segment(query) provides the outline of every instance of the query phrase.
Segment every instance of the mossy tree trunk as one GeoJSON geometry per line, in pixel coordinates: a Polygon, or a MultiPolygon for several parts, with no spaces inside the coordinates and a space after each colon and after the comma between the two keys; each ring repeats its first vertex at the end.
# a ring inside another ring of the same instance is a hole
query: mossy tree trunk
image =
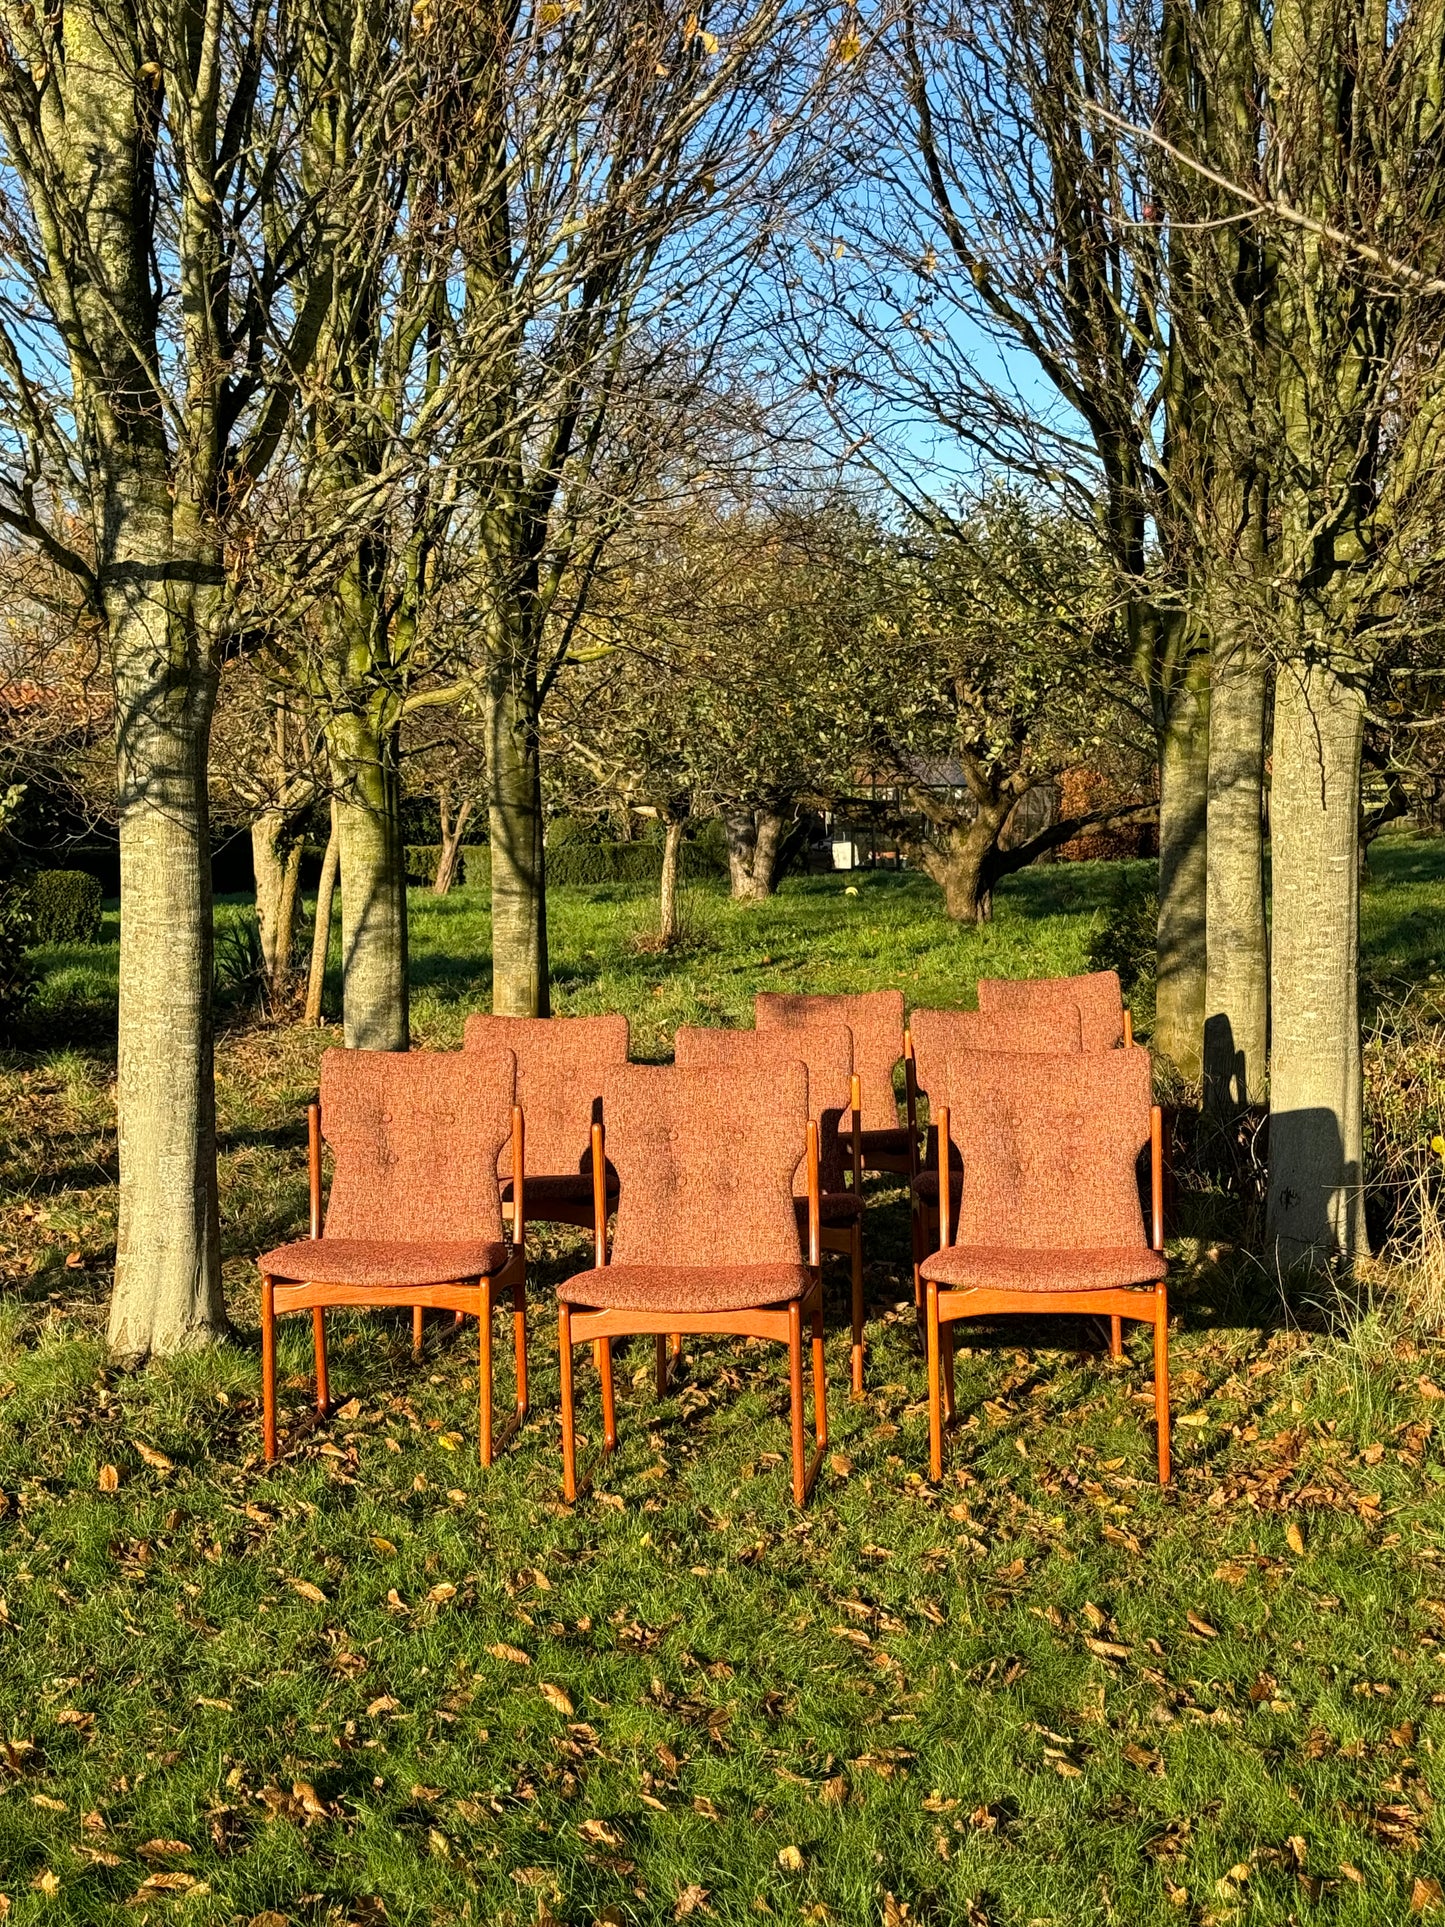
{"type": "Polygon", "coordinates": [[[400,819],[397,725],[379,724],[373,711],[364,708],[334,714],[326,725],[334,788],[342,906],[343,1016],[346,1047],[374,1050],[406,1050],[409,1043],[408,942],[405,861],[400,819]]]}
{"type": "Polygon", "coordinates": [[[1262,812],[1268,668],[1257,649],[1222,622],[1214,641],[1209,723],[1207,934],[1207,980],[1204,1026],[1204,1095],[1206,1111],[1221,1122],[1264,1102],[1267,1085],[1269,993],[1264,881],[1262,812]]]}
{"type": "Polygon", "coordinates": [[[275,1010],[284,999],[290,982],[299,899],[299,883],[304,842],[298,826],[280,806],[271,804],[252,819],[250,831],[257,917],[268,1003],[275,1010]]]}
{"type": "Polygon", "coordinates": [[[737,806],[725,813],[724,820],[729,862],[730,892],[734,900],[751,903],[767,900],[776,888],[775,868],[785,825],[783,811],[773,803],[755,807],[737,806]]]}
{"type": "Polygon", "coordinates": [[[304,1016],[306,1025],[315,1026],[321,1024],[326,968],[329,951],[335,889],[339,867],[340,842],[333,803],[330,830],[319,877],[304,1016]]]}
{"type": "Polygon", "coordinates": [[[1156,1017],[1153,1044],[1189,1080],[1200,1077],[1206,994],[1207,808],[1209,741],[1209,657],[1196,651],[1181,668],[1164,718],[1160,738],[1160,774],[1156,1017]]]}
{"type": "Polygon", "coordinates": [[[1356,683],[1318,661],[1283,663],[1276,677],[1272,767],[1273,927],[1271,962],[1273,1024],[1267,1229],[1281,1268],[1354,1258],[1367,1252],[1363,1204],[1363,1095],[1358,1000],[1359,891],[1358,878],[1359,784],[1364,702],[1356,683]]]}
{"type": "Polygon", "coordinates": [[[665,945],[676,943],[678,932],[678,890],[685,819],[668,817],[664,819],[664,841],[659,893],[659,941],[665,945]]]}
{"type": "Polygon", "coordinates": [[[493,967],[492,1009],[497,1015],[550,1016],[544,841],[539,732],[540,711],[535,662],[525,655],[494,658],[487,695],[487,723],[493,967]]]}

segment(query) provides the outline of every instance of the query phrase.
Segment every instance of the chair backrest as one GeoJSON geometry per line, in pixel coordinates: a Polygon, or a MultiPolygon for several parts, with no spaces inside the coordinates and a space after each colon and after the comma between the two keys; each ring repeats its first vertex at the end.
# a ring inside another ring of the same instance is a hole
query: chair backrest
{"type": "Polygon", "coordinates": [[[967,1092],[953,1089],[949,1083],[949,1059],[961,1052],[1066,1054],[1077,1053],[1082,1049],[1080,1015],[1076,1004],[1061,1002],[1051,1006],[1024,1031],[982,1011],[914,1009],[909,1018],[917,1089],[927,1093],[933,1113],[944,1105],[955,1106],[967,1100],[967,1092]]]}
{"type": "Polygon", "coordinates": [[[954,1238],[961,1245],[1039,1249],[1136,1248],[1148,1243],[1140,1195],[1138,1162],[1151,1133],[1151,1066],[1146,1050],[1058,1055],[959,1052],[949,1056],[945,1077],[960,1101],[950,1108],[950,1136],[963,1168],[962,1196],[954,1238]]]}
{"type": "MultiPolygon", "coordinates": [[[[853,1060],[852,1035],[847,1026],[839,1023],[788,1030],[744,1030],[715,1027],[679,1027],[675,1037],[675,1062],[682,1069],[712,1066],[749,1073],[760,1091],[769,1091],[780,1071],[800,1061],[807,1071],[810,1112],[819,1125],[820,1183],[822,1191],[843,1191],[846,1153],[842,1131],[850,1127],[850,1090],[853,1060]]],[[[806,1165],[800,1165],[794,1179],[795,1196],[807,1196],[806,1165]]]]}
{"type": "Polygon", "coordinates": [[[1021,1036],[1051,1021],[1054,1014],[1072,1004],[1078,1008],[1083,1049],[1087,1052],[1111,1050],[1124,1044],[1124,1011],[1120,980],[1113,970],[1067,977],[1040,979],[979,979],[978,984],[978,1010],[1016,1029],[1021,1036]]]}
{"type": "Polygon", "coordinates": [[[860,1079],[862,1124],[868,1130],[897,1129],[899,1120],[892,1075],[903,1054],[904,998],[899,989],[857,994],[795,994],[759,993],[755,998],[755,1022],[758,1029],[805,1028],[817,1024],[846,1024],[853,1034],[853,1067],[860,1079]]]}
{"type": "Polygon", "coordinates": [[[321,1127],[335,1157],[324,1235],[341,1238],[430,1241],[445,1239],[498,1241],[503,1235],[497,1169],[500,1150],[510,1143],[517,1063],[511,1050],[494,1048],[475,1052],[383,1052],[331,1049],[323,1054],[320,1083],[321,1127]]]}
{"type": "Polygon", "coordinates": [[[606,1154],[621,1183],[611,1258],[615,1263],[676,1266],[800,1263],[804,1254],[793,1201],[794,1173],[805,1157],[808,1116],[807,1073],[800,1063],[790,1063],[764,1083],[750,1070],[634,1065],[608,1072],[604,1084],[606,1154]]]}
{"type": "MultiPolygon", "coordinates": [[[[590,1168],[590,1132],[593,1121],[600,1118],[602,1083],[606,1071],[628,1062],[629,1028],[626,1016],[614,1015],[536,1019],[475,1013],[467,1018],[464,1030],[464,1050],[508,1048],[515,1053],[517,1065],[517,1103],[524,1109],[527,1171],[533,1174],[566,1175],[590,1168]]],[[[510,1176],[510,1152],[504,1150],[498,1166],[500,1176],[510,1176]]]]}

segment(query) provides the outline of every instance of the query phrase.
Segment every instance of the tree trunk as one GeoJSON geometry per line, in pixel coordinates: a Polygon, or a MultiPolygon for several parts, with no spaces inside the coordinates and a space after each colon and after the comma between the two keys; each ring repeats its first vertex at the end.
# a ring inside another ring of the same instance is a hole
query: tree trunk
{"type": "Polygon", "coordinates": [[[1210,700],[1207,842],[1207,981],[1204,1030],[1204,1099],[1206,1111],[1221,1122],[1264,1100],[1269,1003],[1267,937],[1264,897],[1262,814],[1267,671],[1257,652],[1226,634],[1215,646],[1210,700]]]}
{"type": "Polygon", "coordinates": [[[268,1005],[274,1011],[284,999],[291,973],[296,921],[299,904],[299,880],[303,845],[301,837],[294,834],[284,811],[272,804],[252,820],[251,831],[256,906],[268,1005]]]}
{"type": "Polygon", "coordinates": [[[343,1008],[345,1045],[350,1049],[407,1050],[409,1042],[407,907],[395,733],[378,730],[368,712],[358,709],[336,713],[326,730],[335,787],[334,818],[338,840],[342,904],[343,1008]]]}
{"type": "Polygon", "coordinates": [[[983,924],[991,920],[992,900],[987,868],[1012,802],[997,808],[980,806],[971,822],[949,830],[946,845],[932,843],[918,846],[917,860],[931,880],[943,890],[947,917],[956,922],[983,924]]]}
{"type": "Polygon", "coordinates": [[[1205,1006],[1208,753],[1209,733],[1209,657],[1201,652],[1189,661],[1170,704],[1160,746],[1160,784],[1157,955],[1157,994],[1154,1048],[1191,1081],[1200,1077],[1205,1006]]]}
{"type": "Polygon", "coordinates": [[[121,896],[117,1086],[119,1178],[117,1254],[107,1336],[112,1352],[129,1361],[198,1347],[224,1331],[227,1323],[219,1263],[213,1051],[213,929],[207,787],[208,741],[216,684],[204,631],[168,611],[164,575],[173,550],[169,501],[138,518],[148,525],[117,541],[106,598],[116,708],[121,896]]]}
{"type": "Polygon", "coordinates": [[[315,1027],[321,1023],[325,973],[328,959],[335,887],[338,872],[340,847],[334,802],[331,811],[331,826],[319,879],[304,1017],[305,1024],[315,1027]]]}
{"type": "Polygon", "coordinates": [[[660,941],[665,945],[671,945],[676,940],[678,928],[677,907],[678,883],[684,827],[684,822],[668,820],[665,824],[665,833],[660,887],[659,932],[660,941]]]}
{"type": "Polygon", "coordinates": [[[465,798],[449,829],[444,815],[442,823],[443,838],[433,890],[436,896],[445,898],[453,884],[461,848],[463,835],[473,807],[472,798],[465,798]]]}
{"type": "Polygon", "coordinates": [[[1359,782],[1364,710],[1361,692],[1323,664],[1283,664],[1276,675],[1272,773],[1273,931],[1271,969],[1273,1031],[1267,1227],[1281,1271],[1302,1263],[1319,1268],[1338,1256],[1350,1261],[1368,1252],[1363,1205],[1363,1096],[1358,1000],[1358,882],[1359,782]]]}
{"type": "Polygon", "coordinates": [[[731,895],[735,900],[747,902],[761,901],[771,896],[775,888],[774,872],[784,827],[784,818],[781,811],[764,806],[755,810],[735,809],[724,818],[728,849],[731,895]]]}
{"type": "Polygon", "coordinates": [[[487,718],[494,1014],[543,1017],[550,1014],[545,881],[544,835],[539,744],[539,701],[535,673],[520,670],[514,675],[510,663],[497,663],[489,690],[487,718]]]}

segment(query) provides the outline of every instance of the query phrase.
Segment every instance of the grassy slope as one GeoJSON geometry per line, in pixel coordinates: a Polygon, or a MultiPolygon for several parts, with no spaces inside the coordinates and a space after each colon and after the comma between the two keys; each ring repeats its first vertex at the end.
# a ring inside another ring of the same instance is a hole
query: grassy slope
{"type": "MultiPolygon", "coordinates": [[[[1436,1434],[1445,1359],[1383,1308],[1334,1335],[1289,1319],[1206,1255],[1181,1284],[1174,1350],[1181,1476],[1167,1498],[1150,1482],[1144,1337],[1116,1367],[1086,1325],[981,1330],[960,1361],[961,1428],[943,1489],[926,1487],[921,1368],[903,1300],[907,1227],[897,1193],[882,1193],[869,1230],[873,1344],[866,1403],[833,1402],[835,1460],[802,1518],[786,1502],[781,1360],[761,1348],[694,1348],[681,1392],[659,1405],[636,1353],[619,1456],[574,1514],[557,1505],[555,1365],[544,1287],[570,1260],[557,1242],[537,1270],[534,1416],[521,1443],[484,1479],[473,1463],[475,1381],[470,1337],[412,1369],[399,1322],[337,1319],[334,1386],[352,1405],[267,1474],[256,1463],[253,1253],[303,1220],[298,1114],[323,1039],[237,1030],[221,1044],[224,1233],[237,1343],[132,1380],[109,1370],[99,1349],[114,1155],[105,1054],[76,1045],[7,1060],[0,1161],[0,1742],[0,1885],[14,1920],[139,1918],[128,1898],[194,1923],[251,1919],[440,1921],[915,1920],[1009,1923],[1400,1921],[1440,1865],[1431,1816],[1445,1701],[1445,1525],[1436,1434]]],[[[742,1018],[754,987],[903,984],[912,1001],[968,1001],[976,974],[1078,967],[1104,878],[1063,868],[1017,880],[988,931],[956,933],[910,879],[815,880],[753,913],[695,894],[707,946],[665,959],[629,947],[649,908],[632,892],[563,896],[553,908],[560,1009],[626,1008],[641,1053],[660,1056],[677,1021],[742,1018]]],[[[1379,854],[1365,921],[1375,975],[1394,980],[1438,972],[1445,941],[1436,851],[1398,844],[1379,854]]],[[[487,984],[484,908],[464,895],[414,906],[418,1036],[449,1043],[487,984]]],[[[92,1031],[114,954],[47,957],[48,1024],[92,1031]]],[[[298,1324],[282,1351],[293,1413],[304,1410],[308,1361],[298,1324]]],[[[835,1320],[829,1356],[841,1388],[847,1355],[835,1320]]],[[[595,1386],[584,1371],[585,1430],[596,1438],[595,1386]]]]}

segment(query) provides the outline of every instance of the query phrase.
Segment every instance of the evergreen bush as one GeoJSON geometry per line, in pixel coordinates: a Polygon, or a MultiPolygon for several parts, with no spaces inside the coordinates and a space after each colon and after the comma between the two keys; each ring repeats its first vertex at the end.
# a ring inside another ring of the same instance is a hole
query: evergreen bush
{"type": "Polygon", "coordinates": [[[31,945],[99,943],[102,932],[102,888],[98,879],[83,870],[51,869],[34,872],[22,886],[28,894],[32,921],[31,945]]]}

